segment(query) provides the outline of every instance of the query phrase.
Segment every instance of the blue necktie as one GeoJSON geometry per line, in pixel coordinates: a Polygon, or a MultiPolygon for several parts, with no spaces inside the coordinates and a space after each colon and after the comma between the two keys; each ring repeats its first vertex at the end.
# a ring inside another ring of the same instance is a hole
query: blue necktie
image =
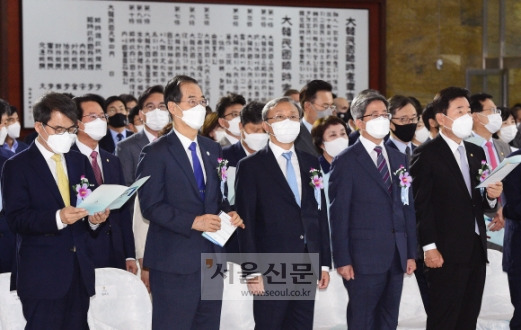
{"type": "Polygon", "coordinates": [[[377,168],[381,176],[385,186],[386,186],[389,193],[391,193],[392,189],[392,185],[390,176],[386,161],[382,153],[382,147],[378,146],[377,146],[373,149],[376,151],[377,155],[377,168]]]}
{"type": "Polygon", "coordinates": [[[205,197],[205,186],[204,177],[200,161],[199,160],[196,150],[197,146],[196,142],[192,142],[189,147],[189,149],[191,152],[193,168],[195,179],[197,184],[201,199],[204,201],[205,197]]]}
{"type": "Polygon", "coordinates": [[[301,204],[297,181],[294,169],[291,162],[292,152],[290,151],[282,154],[283,157],[287,160],[286,165],[286,178],[289,185],[295,197],[296,202],[300,206],[301,204]]]}

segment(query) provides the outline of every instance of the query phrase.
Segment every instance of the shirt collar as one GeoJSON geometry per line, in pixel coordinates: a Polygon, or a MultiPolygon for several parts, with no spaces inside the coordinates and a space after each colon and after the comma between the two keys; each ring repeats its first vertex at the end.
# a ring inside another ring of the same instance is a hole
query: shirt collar
{"type": "Polygon", "coordinates": [[[234,144],[238,142],[240,140],[236,138],[236,137],[229,134],[225,132],[225,136],[230,143],[230,144],[234,144]]]}
{"type": "Polygon", "coordinates": [[[269,143],[269,147],[273,153],[275,157],[275,158],[279,158],[284,153],[290,151],[292,152],[292,156],[296,156],[295,152],[295,148],[293,144],[289,150],[286,150],[280,147],[275,144],[270,140],[269,143]]]}
{"type": "Polygon", "coordinates": [[[149,141],[150,142],[155,141],[153,140],[157,139],[157,137],[150,133],[146,128],[146,126],[143,130],[145,134],[149,141]]]}
{"type": "Polygon", "coordinates": [[[179,139],[182,145],[185,150],[189,150],[188,149],[192,142],[196,142],[197,145],[197,136],[195,140],[192,140],[187,137],[183,135],[174,128],[173,129],[173,130],[176,135],[179,139]]]}
{"type": "Polygon", "coordinates": [[[487,140],[483,137],[474,131],[472,131],[473,136],[479,141],[481,146],[484,146],[486,142],[493,142],[493,139],[491,135],[491,138],[488,140],[487,140]]]}
{"type": "Polygon", "coordinates": [[[307,129],[310,133],[312,129],[312,127],[313,125],[308,122],[307,121],[304,117],[301,122],[307,129]]]}
{"type": "Polygon", "coordinates": [[[92,149],[88,146],[80,141],[81,140],[76,139],[76,144],[81,153],[85,155],[90,159],[90,154],[91,156],[92,151],[96,151],[98,154],[99,156],[99,145],[97,144],[95,148],[96,149],[92,149]]]}
{"type": "Polygon", "coordinates": [[[244,151],[247,157],[248,156],[252,154],[245,148],[245,147],[242,140],[241,141],[241,146],[244,151]]]}
{"type": "MultiPolygon", "coordinates": [[[[377,145],[373,142],[361,135],[360,135],[359,139],[362,144],[368,153],[369,154],[372,152],[377,145]]],[[[383,138],[379,145],[384,150],[385,150],[384,143],[384,141],[383,138]]]]}
{"type": "Polygon", "coordinates": [[[411,142],[405,143],[397,139],[391,134],[389,138],[391,139],[391,140],[396,146],[400,152],[405,154],[406,152],[406,148],[408,147],[412,150],[411,142]]]}
{"type": "Polygon", "coordinates": [[[35,144],[46,161],[49,161],[54,154],[54,153],[45,148],[39,141],[37,135],[37,137],[35,140],[35,144]]]}
{"type": "Polygon", "coordinates": [[[459,146],[464,146],[463,139],[459,144],[442,133],[441,129],[439,133],[439,134],[445,141],[447,143],[453,154],[456,152],[459,146]]]}
{"type": "Polygon", "coordinates": [[[122,134],[123,135],[123,139],[126,138],[126,129],[124,130],[120,133],[111,129],[109,129],[109,130],[111,134],[112,138],[117,140],[117,136],[118,134],[122,134]]]}

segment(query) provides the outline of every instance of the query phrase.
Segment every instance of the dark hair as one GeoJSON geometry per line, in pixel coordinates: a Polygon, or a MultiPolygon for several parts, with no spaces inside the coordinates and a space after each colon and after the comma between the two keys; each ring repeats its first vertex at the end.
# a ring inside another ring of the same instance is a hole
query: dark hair
{"type": "Polygon", "coordinates": [[[506,121],[510,115],[514,116],[513,115],[512,111],[508,107],[498,106],[497,105],[497,109],[501,110],[501,113],[502,121],[506,121]]]}
{"type": "Polygon", "coordinates": [[[11,110],[10,106],[8,102],[2,99],[0,99],[0,117],[6,114],[9,116],[11,112],[11,110]]]}
{"type": "Polygon", "coordinates": [[[247,103],[245,99],[242,95],[234,93],[229,93],[228,95],[221,97],[216,106],[216,111],[219,117],[219,118],[223,118],[225,113],[226,108],[236,104],[239,104],[243,106],[247,103]]]}
{"type": "Polygon", "coordinates": [[[481,102],[483,102],[488,99],[492,99],[492,96],[488,94],[484,93],[478,93],[470,96],[469,101],[472,113],[477,112],[482,112],[483,110],[483,106],[481,102]]]}
{"type": "Polygon", "coordinates": [[[125,104],[125,103],[119,96],[115,95],[113,96],[111,96],[106,99],[104,105],[103,109],[106,114],[109,105],[117,101],[120,101],[124,106],[125,104]]]}
{"type": "Polygon", "coordinates": [[[324,150],[320,147],[324,143],[323,136],[326,130],[331,126],[340,124],[344,127],[347,133],[347,125],[343,120],[338,117],[334,116],[329,116],[324,118],[320,118],[316,120],[311,131],[311,134],[315,148],[322,156],[324,150]]]}
{"type": "Polygon", "coordinates": [[[296,94],[300,94],[300,92],[298,90],[294,89],[289,89],[284,92],[283,96],[290,96],[296,94]]]}
{"type": "MultiPolygon", "coordinates": [[[[394,95],[388,100],[389,104],[388,111],[394,116],[396,113],[396,111],[404,107],[408,104],[414,105],[413,101],[408,97],[401,95],[394,95]]],[[[416,113],[418,116],[418,112],[415,106],[416,113]]]]}
{"type": "Polygon", "coordinates": [[[415,108],[418,115],[421,115],[423,109],[421,104],[419,100],[413,96],[409,96],[407,97],[411,100],[412,104],[415,108]]]}
{"type": "Polygon", "coordinates": [[[134,124],[134,120],[135,118],[138,114],[140,109],[138,105],[137,105],[133,107],[129,110],[128,119],[129,123],[134,124]]]}
{"type": "Polygon", "coordinates": [[[75,102],[77,109],[78,113],[78,117],[81,121],[81,119],[83,115],[83,110],[81,106],[83,103],[91,101],[94,102],[98,103],[105,113],[106,112],[104,106],[105,102],[104,98],[97,94],[85,94],[85,95],[73,98],[74,103],[75,102]]]}
{"type": "Polygon", "coordinates": [[[159,93],[164,95],[164,90],[163,86],[159,85],[155,85],[146,89],[139,97],[137,106],[139,107],[139,110],[142,110],[144,106],[145,101],[153,94],[155,93],[159,93]]]}
{"type": "Polygon", "coordinates": [[[182,97],[181,88],[180,90],[181,85],[185,83],[189,83],[198,84],[197,80],[188,76],[184,75],[177,75],[170,80],[167,84],[164,89],[164,95],[165,103],[168,104],[168,102],[173,102],[177,103],[181,101],[182,97]]]}
{"type": "Polygon", "coordinates": [[[210,135],[211,132],[219,125],[218,120],[218,116],[216,112],[213,112],[206,115],[204,123],[201,129],[201,135],[209,138],[213,139],[210,135]]]}
{"type": "Polygon", "coordinates": [[[163,127],[158,133],[158,138],[169,133],[173,128],[173,122],[171,121],[163,127]]]}
{"type": "Polygon", "coordinates": [[[34,121],[44,123],[42,124],[47,124],[51,117],[52,111],[57,111],[63,114],[68,118],[76,125],[78,120],[78,113],[76,105],[72,99],[64,94],[60,93],[51,92],[43,96],[33,107],[33,113],[34,121]]]}
{"type": "Polygon", "coordinates": [[[469,92],[467,89],[458,87],[449,87],[442,90],[436,94],[432,103],[433,111],[434,109],[434,114],[441,113],[446,115],[449,107],[449,103],[454,99],[463,97],[469,100],[469,92]]]}
{"type": "Polygon", "coordinates": [[[129,102],[133,101],[137,103],[137,98],[130,94],[120,94],[119,97],[123,100],[125,105],[129,102]]]}
{"type": "Polygon", "coordinates": [[[258,102],[256,101],[252,101],[244,106],[240,113],[240,117],[241,123],[243,126],[249,123],[257,124],[262,122],[262,109],[264,108],[265,104],[265,103],[258,102]]]}
{"type": "Polygon", "coordinates": [[[71,99],[73,99],[75,96],[71,93],[66,92],[62,93],[62,94],[70,98],[71,99]]]}
{"type": "Polygon", "coordinates": [[[311,102],[311,103],[315,100],[317,92],[322,91],[332,92],[332,85],[326,81],[320,80],[314,80],[309,82],[301,89],[300,94],[300,99],[299,97],[301,107],[304,108],[304,103],[307,102],[311,102]]]}
{"type": "Polygon", "coordinates": [[[382,101],[387,109],[389,105],[385,97],[376,90],[372,89],[367,89],[360,92],[353,100],[350,107],[350,111],[354,119],[361,119],[365,114],[367,106],[374,101],[382,101]]]}
{"type": "Polygon", "coordinates": [[[17,113],[17,108],[15,106],[11,105],[9,105],[9,107],[8,116],[12,116],[13,114],[17,113]]]}
{"type": "Polygon", "coordinates": [[[435,118],[434,109],[431,102],[426,105],[422,113],[421,117],[424,124],[427,129],[430,130],[431,127],[429,123],[429,119],[437,120],[435,118]]]}

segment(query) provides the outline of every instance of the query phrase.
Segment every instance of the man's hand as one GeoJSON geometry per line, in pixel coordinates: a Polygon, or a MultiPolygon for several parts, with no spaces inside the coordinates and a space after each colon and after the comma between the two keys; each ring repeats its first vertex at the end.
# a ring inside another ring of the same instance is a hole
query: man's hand
{"type": "Polygon", "coordinates": [[[487,190],[487,197],[492,200],[497,198],[500,197],[501,194],[503,190],[503,184],[502,182],[498,182],[496,183],[495,183],[487,185],[486,192],[487,190]]]}
{"type": "Polygon", "coordinates": [[[354,280],[355,279],[354,272],[352,265],[348,265],[344,266],[337,268],[337,273],[341,275],[346,281],[348,281],[352,279],[354,280]]]}
{"type": "Polygon", "coordinates": [[[137,264],[135,260],[126,260],[126,270],[129,272],[133,273],[134,275],[137,274],[138,269],[137,264]]]}
{"type": "Polygon", "coordinates": [[[89,222],[94,225],[99,224],[106,221],[110,213],[110,211],[108,208],[103,212],[99,212],[92,215],[88,217],[89,222]]]}
{"type": "Polygon", "coordinates": [[[416,264],[415,259],[408,259],[407,262],[406,267],[406,271],[407,275],[411,275],[416,269],[416,264]]]}
{"type": "Polygon", "coordinates": [[[253,294],[256,295],[261,295],[265,293],[263,280],[262,276],[257,276],[247,281],[248,290],[253,294]]]}
{"type": "Polygon", "coordinates": [[[237,212],[233,211],[232,211],[227,214],[231,217],[231,222],[235,227],[239,227],[243,229],[245,228],[245,226],[242,219],[240,217],[237,212]]]}
{"type": "Polygon", "coordinates": [[[319,282],[318,283],[318,288],[321,289],[325,289],[328,287],[330,280],[329,272],[323,270],[321,273],[321,278],[319,282]]]}
{"type": "Polygon", "coordinates": [[[491,231],[497,231],[503,228],[505,224],[505,222],[502,211],[502,207],[500,207],[491,222],[488,226],[488,229],[491,231]]]}
{"type": "Polygon", "coordinates": [[[141,259],[138,259],[141,270],[141,279],[142,281],[145,285],[149,293],[151,292],[150,289],[149,275],[149,271],[148,268],[144,267],[143,264],[143,258],[139,258],[141,259]]]}
{"type": "Polygon", "coordinates": [[[88,211],[82,208],[78,208],[70,206],[66,206],[68,207],[65,207],[59,211],[59,215],[62,223],[69,225],[73,224],[79,220],[87,216],[88,215],[88,211]]]}
{"type": "Polygon", "coordinates": [[[427,267],[432,268],[441,268],[444,262],[443,258],[439,251],[437,249],[433,249],[424,252],[424,260],[427,267]]]}
{"type": "Polygon", "coordinates": [[[219,216],[211,214],[203,214],[205,215],[197,216],[195,219],[192,226],[192,229],[197,230],[203,232],[214,232],[220,229],[221,227],[221,221],[219,217],[219,216]]]}

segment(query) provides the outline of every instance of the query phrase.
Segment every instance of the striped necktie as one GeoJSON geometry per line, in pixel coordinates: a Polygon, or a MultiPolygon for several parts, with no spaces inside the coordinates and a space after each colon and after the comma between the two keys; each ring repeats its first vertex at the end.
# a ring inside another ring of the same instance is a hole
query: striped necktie
{"type": "Polygon", "coordinates": [[[383,155],[382,151],[382,147],[378,146],[377,146],[373,149],[376,151],[377,155],[377,169],[381,176],[385,186],[386,186],[389,193],[391,193],[392,189],[392,185],[390,176],[386,161],[383,155]]]}

